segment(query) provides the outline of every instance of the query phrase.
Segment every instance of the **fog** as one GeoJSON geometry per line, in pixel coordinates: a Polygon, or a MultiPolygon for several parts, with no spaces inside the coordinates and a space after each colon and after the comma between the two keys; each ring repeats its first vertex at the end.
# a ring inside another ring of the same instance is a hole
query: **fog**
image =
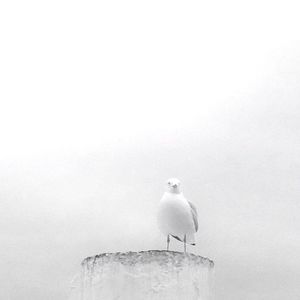
{"type": "MultiPolygon", "coordinates": [[[[296,1],[254,1],[248,4],[233,1],[208,3],[168,1],[136,2],[83,2],[53,1],[49,3],[9,1],[0,5],[2,44],[1,48],[0,171],[0,209],[1,299],[67,299],[71,280],[85,257],[104,252],[164,249],[166,242],[156,225],[156,210],[168,177],[179,177],[185,196],[197,206],[199,217],[199,232],[196,236],[197,247],[188,247],[189,251],[213,259],[216,264],[216,300],[299,299],[300,254],[299,187],[300,161],[300,95],[299,24],[296,1]]],[[[170,249],[182,251],[182,244],[172,239],[170,249]]]]}

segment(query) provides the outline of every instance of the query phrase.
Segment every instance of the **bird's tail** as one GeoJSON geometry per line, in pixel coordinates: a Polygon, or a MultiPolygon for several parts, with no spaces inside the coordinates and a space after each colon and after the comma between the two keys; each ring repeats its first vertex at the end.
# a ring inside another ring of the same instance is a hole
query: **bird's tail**
{"type": "MultiPolygon", "coordinates": [[[[195,240],[194,234],[187,234],[186,237],[186,243],[194,246],[196,245],[195,240]]],[[[184,235],[183,237],[179,237],[174,235],[172,235],[172,237],[182,242],[184,242],[184,235]]]]}

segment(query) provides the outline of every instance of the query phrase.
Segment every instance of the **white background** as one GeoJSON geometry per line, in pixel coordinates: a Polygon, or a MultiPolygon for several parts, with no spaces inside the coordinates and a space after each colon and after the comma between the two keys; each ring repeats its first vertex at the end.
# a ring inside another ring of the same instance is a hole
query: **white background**
{"type": "MultiPolygon", "coordinates": [[[[189,251],[214,259],[216,263],[216,295],[218,300],[260,300],[299,299],[300,255],[299,187],[300,157],[300,33],[299,5],[296,1],[76,1],[3,1],[0,5],[0,265],[0,299],[58,300],[67,298],[70,280],[84,257],[107,251],[147,250],[165,248],[165,239],[157,229],[155,215],[158,202],[163,192],[166,179],[175,176],[181,179],[185,195],[198,207],[200,222],[197,246],[189,251]]],[[[172,240],[173,250],[182,250],[182,245],[172,240]]]]}

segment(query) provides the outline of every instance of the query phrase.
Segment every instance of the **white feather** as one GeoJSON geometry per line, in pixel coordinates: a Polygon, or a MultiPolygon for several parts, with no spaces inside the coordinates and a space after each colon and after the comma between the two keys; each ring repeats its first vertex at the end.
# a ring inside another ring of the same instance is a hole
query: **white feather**
{"type": "Polygon", "coordinates": [[[172,235],[178,237],[182,242],[184,239],[185,234],[187,238],[186,242],[191,244],[195,243],[194,234],[197,230],[197,227],[195,221],[195,214],[193,214],[192,208],[189,203],[181,192],[176,192],[168,191],[164,193],[164,194],[159,204],[158,215],[158,223],[159,227],[163,234],[168,235],[172,235]]]}

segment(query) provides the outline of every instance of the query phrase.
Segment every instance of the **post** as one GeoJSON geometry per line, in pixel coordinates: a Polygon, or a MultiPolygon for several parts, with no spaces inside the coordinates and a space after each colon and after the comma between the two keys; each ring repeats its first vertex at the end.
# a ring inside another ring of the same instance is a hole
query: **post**
{"type": "Polygon", "coordinates": [[[169,251],[148,250],[150,251],[119,253],[110,253],[102,254],[87,258],[82,263],[81,286],[77,299],[86,300],[111,300],[115,299],[122,300],[206,300],[211,299],[214,262],[209,259],[198,256],[193,254],[169,251]]]}

